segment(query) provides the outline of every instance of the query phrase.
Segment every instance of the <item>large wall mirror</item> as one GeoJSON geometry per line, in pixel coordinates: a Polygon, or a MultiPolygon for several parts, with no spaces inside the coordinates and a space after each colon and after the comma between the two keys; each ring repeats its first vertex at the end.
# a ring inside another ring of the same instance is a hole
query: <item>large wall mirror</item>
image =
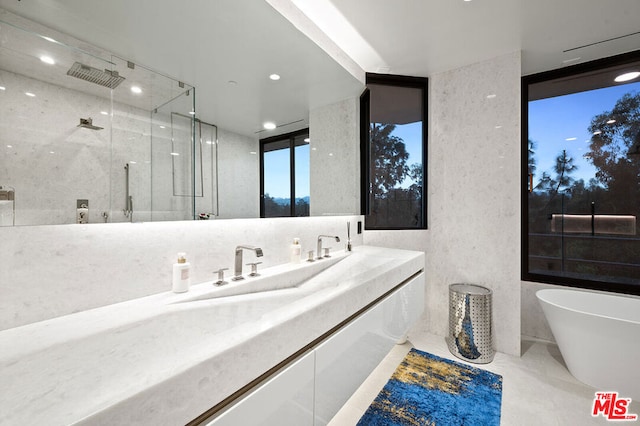
{"type": "Polygon", "coordinates": [[[310,127],[309,112],[358,95],[363,85],[263,0],[198,2],[190,12],[191,22],[176,21],[172,2],[159,2],[152,18],[141,3],[85,1],[41,6],[0,1],[0,57],[0,226],[127,222],[260,217],[259,139],[310,127]],[[118,18],[136,15],[136,26],[119,25],[118,18]],[[262,126],[266,118],[277,124],[275,129],[265,130],[262,126]],[[283,79],[278,82],[268,78],[271,72],[279,72],[283,79]],[[157,33],[164,23],[171,31],[157,33]]]}

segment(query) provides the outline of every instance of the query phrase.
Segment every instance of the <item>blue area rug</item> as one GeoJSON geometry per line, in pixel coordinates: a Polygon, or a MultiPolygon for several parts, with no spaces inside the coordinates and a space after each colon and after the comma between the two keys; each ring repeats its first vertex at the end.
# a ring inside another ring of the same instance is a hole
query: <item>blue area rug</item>
{"type": "Polygon", "coordinates": [[[466,425],[480,426],[500,425],[502,383],[502,376],[457,362],[438,357],[412,348],[390,379],[359,421],[357,426],[369,426],[418,425],[423,426],[466,425]]]}

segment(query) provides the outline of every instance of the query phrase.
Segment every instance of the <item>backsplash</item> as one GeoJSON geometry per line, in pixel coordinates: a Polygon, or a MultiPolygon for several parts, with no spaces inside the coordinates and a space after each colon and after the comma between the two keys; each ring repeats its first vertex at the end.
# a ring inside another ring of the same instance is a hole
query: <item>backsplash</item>
{"type": "MultiPolygon", "coordinates": [[[[336,250],[344,250],[347,238],[347,221],[351,222],[353,246],[362,245],[362,234],[355,233],[357,221],[363,221],[363,216],[328,216],[300,218],[243,219],[196,221],[14,227],[0,229],[2,267],[0,285],[0,330],[6,329],[144,296],[171,290],[172,265],[176,262],[176,252],[186,252],[191,266],[192,284],[214,280],[213,270],[228,267],[227,276],[232,274],[234,259],[234,248],[241,243],[262,247],[264,253],[260,269],[289,262],[289,247],[295,237],[300,238],[304,259],[308,250],[315,250],[318,234],[339,235],[341,243],[324,243],[336,250]]],[[[253,261],[252,253],[244,253],[244,264],[253,261]]]]}

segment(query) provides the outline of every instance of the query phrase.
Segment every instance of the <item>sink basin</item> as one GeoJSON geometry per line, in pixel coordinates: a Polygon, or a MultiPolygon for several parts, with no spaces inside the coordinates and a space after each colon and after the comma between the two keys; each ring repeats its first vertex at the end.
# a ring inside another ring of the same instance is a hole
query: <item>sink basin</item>
{"type": "Polygon", "coordinates": [[[312,262],[303,262],[299,264],[288,264],[276,266],[259,271],[260,276],[256,277],[245,276],[245,280],[237,281],[232,281],[231,277],[227,277],[228,283],[218,287],[214,281],[192,286],[191,290],[183,295],[178,295],[173,303],[181,303],[262,292],[286,289],[296,287],[348,257],[349,253],[343,253],[312,262]]]}

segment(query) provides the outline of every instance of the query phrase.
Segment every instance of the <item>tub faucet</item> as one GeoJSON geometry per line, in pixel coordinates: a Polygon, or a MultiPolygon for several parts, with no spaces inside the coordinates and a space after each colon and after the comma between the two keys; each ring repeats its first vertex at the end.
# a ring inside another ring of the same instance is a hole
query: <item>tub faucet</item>
{"type": "Polygon", "coordinates": [[[317,249],[316,253],[317,255],[317,259],[319,260],[323,259],[322,254],[322,238],[334,238],[336,242],[340,242],[340,238],[338,236],[324,235],[319,235],[317,241],[317,249]]]}
{"type": "Polygon", "coordinates": [[[254,251],[257,257],[262,257],[263,253],[262,249],[258,247],[246,245],[238,245],[235,250],[235,261],[234,276],[231,280],[236,281],[243,280],[244,278],[242,275],[242,267],[243,249],[250,250],[254,251]]]}

